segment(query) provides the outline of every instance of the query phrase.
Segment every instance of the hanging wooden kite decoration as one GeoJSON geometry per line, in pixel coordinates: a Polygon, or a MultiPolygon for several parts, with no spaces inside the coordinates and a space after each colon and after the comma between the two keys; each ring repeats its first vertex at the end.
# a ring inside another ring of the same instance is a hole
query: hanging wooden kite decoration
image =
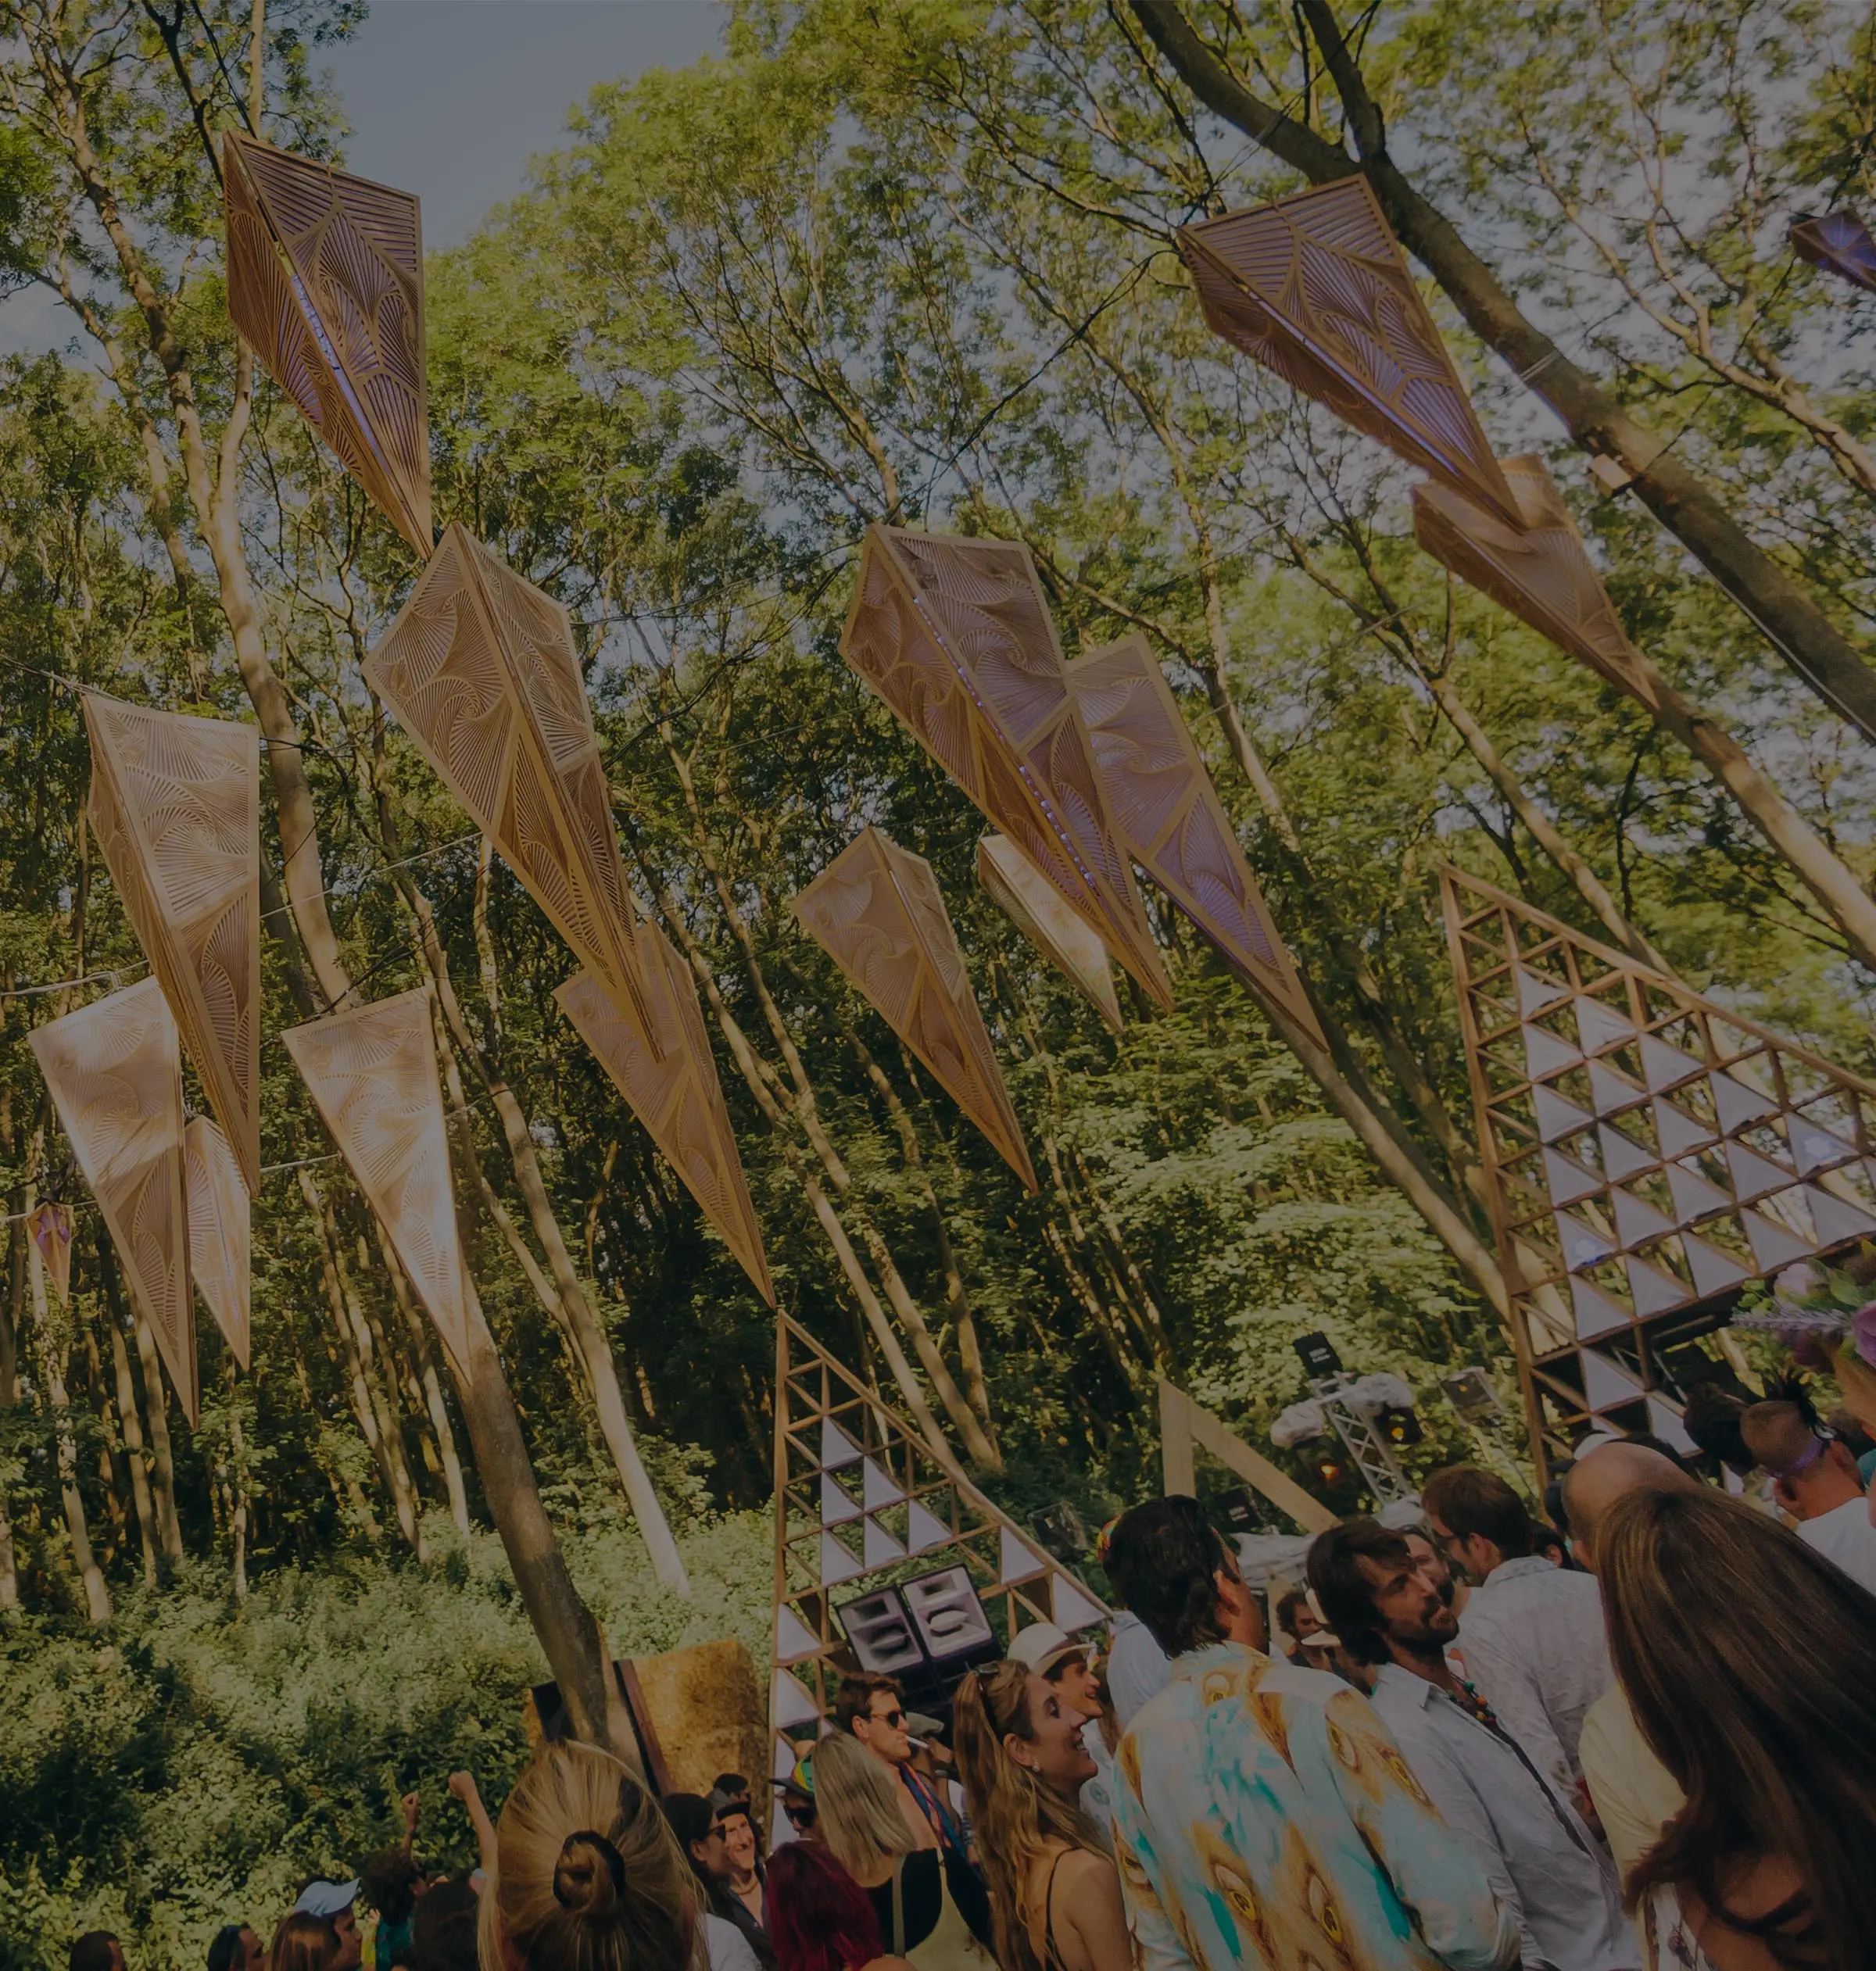
{"type": "Polygon", "coordinates": [[[227,312],[238,332],[345,467],[421,556],[432,549],[421,221],[417,198],[230,131],[223,141],[227,312]]]}
{"type": "Polygon", "coordinates": [[[656,925],[646,924],[639,932],[642,975],[661,1054],[655,1054],[594,975],[583,972],[556,989],[557,1000],[770,1306],[776,1302],[757,1222],[708,1042],[689,968],[656,925]]]}
{"type": "Polygon", "coordinates": [[[868,828],[814,882],[792,899],[790,908],[811,935],[922,1061],[1031,1190],[1039,1188],[1020,1129],[935,877],[925,860],[895,846],[876,828],[868,828]]]}
{"type": "Polygon", "coordinates": [[[1019,1628],[1047,1621],[1072,1633],[1098,1622],[1109,1612],[1082,1583],[1047,1555],[899,1417],[784,1314],[778,1322],[775,1473],[775,1659],[771,1700],[774,1776],[786,1776],[800,1750],[811,1748],[843,1676],[865,1666],[915,1676],[978,1641],[1007,1649],[1019,1628]]]}
{"type": "Polygon", "coordinates": [[[1452,868],[1441,875],[1445,911],[1488,1184],[1506,1278],[1534,1443],[1563,1454],[1588,1427],[1644,1428],[1679,1443],[1677,1350],[1720,1322],[1744,1283],[1876,1235],[1876,1086],[1452,868]]]}
{"type": "Polygon", "coordinates": [[[1106,947],[1092,929],[1069,910],[1054,887],[1044,879],[1007,838],[992,833],[979,839],[977,866],[979,878],[985,889],[1028,939],[1063,974],[1116,1033],[1122,1030],[1124,1023],[1106,947]]]}
{"type": "Polygon", "coordinates": [[[1171,987],[1145,918],[1131,870],[1114,834],[1087,739],[1066,686],[1060,648],[1029,553],[1017,542],[934,535],[875,525],[868,529],[854,596],[840,646],[847,660],[1160,1005],[1171,1007],[1171,987]]]}
{"type": "Polygon", "coordinates": [[[1068,667],[1069,685],[1091,739],[1110,813],[1128,853],[1169,894],[1255,993],[1279,1007],[1319,1046],[1326,1046],[1319,1025],[1173,696],[1143,637],[1135,632],[1068,667]]]}
{"type": "Polygon", "coordinates": [[[205,1117],[191,1118],[184,1133],[190,1265],[193,1280],[243,1372],[251,1365],[250,1200],[230,1146],[218,1126],[205,1117]]]}
{"type": "Polygon", "coordinates": [[[27,1232],[40,1254],[42,1267],[62,1305],[70,1303],[73,1214],[69,1205],[45,1200],[36,1205],[27,1218],[27,1232]]]}
{"type": "Polygon", "coordinates": [[[1800,258],[1866,290],[1876,292],[1876,243],[1863,220],[1855,212],[1846,209],[1797,221],[1790,230],[1789,238],[1793,250],[1800,258]]]}
{"type": "Polygon", "coordinates": [[[299,1026],[281,1036],[335,1143],[385,1229],[413,1286],[432,1318],[460,1380],[467,1383],[474,1289],[464,1259],[457,1218],[443,1106],[434,1050],[428,992],[421,988],[299,1026]]]}
{"type": "Polygon", "coordinates": [[[97,1200],[134,1302],[152,1328],[162,1360],[192,1429],[199,1420],[199,1400],[184,1189],[184,1116],[177,1028],[160,984],[151,978],[38,1028],[28,1038],[81,1169],[97,1200]]]}
{"type": "Polygon", "coordinates": [[[241,723],[174,714],[86,692],[82,701],[93,760],[88,810],[103,855],[140,944],[160,985],[251,1195],[260,1190],[260,736],[256,728],[241,723]]]}
{"type": "Polygon", "coordinates": [[[1178,239],[1207,323],[1216,333],[1366,435],[1516,526],[1518,513],[1448,352],[1367,180],[1359,174],[1180,230],[1178,239]]]}

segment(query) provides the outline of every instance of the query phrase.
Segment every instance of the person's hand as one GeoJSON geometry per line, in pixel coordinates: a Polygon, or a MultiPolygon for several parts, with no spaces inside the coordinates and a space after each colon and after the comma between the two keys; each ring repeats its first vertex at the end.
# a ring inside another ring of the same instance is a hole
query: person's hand
{"type": "Polygon", "coordinates": [[[400,1803],[407,1839],[414,1834],[417,1823],[420,1805],[420,1794],[414,1790],[402,1797],[400,1803]]]}
{"type": "Polygon", "coordinates": [[[467,1807],[478,1797],[478,1787],[473,1774],[465,1769],[452,1772],[448,1777],[447,1786],[449,1792],[467,1807]]]}

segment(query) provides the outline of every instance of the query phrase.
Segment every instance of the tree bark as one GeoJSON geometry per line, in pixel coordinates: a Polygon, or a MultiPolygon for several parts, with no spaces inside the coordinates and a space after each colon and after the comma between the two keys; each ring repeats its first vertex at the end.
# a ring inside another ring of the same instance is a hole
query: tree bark
{"type": "MultiPolygon", "coordinates": [[[[54,1429],[57,1472],[73,1566],[84,1596],[89,1619],[95,1626],[109,1622],[112,1613],[110,1598],[90,1539],[86,1511],[78,1483],[76,1445],[65,1379],[68,1345],[65,1336],[54,1332],[38,1243],[28,1239],[27,1264],[30,1296],[49,1413],[54,1429]]],[[[28,1183],[28,1211],[34,1203],[33,1187],[28,1183]]]]}
{"type": "Polygon", "coordinates": [[[143,1576],[147,1585],[156,1586],[158,1576],[156,1517],[149,1482],[144,1437],[122,1325],[113,1296],[107,1296],[106,1323],[109,1331],[117,1407],[129,1465],[134,1505],[140,1533],[143,1576]]]}
{"type": "Polygon", "coordinates": [[[371,1221],[383,1266],[417,1358],[423,1397],[438,1443],[452,1518],[460,1535],[469,1536],[471,1523],[464,1478],[453,1426],[443,1396],[436,1365],[437,1351],[424,1315],[414,1301],[402,1269],[390,1247],[381,1222],[373,1213],[371,1221]]]}
{"type": "Polygon", "coordinates": [[[180,1563],[185,1556],[176,1499],[174,1469],[170,1437],[166,1422],[166,1397],[154,1332],[139,1309],[134,1313],[134,1329],[141,1374],[152,1454],[151,1479],[161,1547],[170,1563],[180,1563]]]}

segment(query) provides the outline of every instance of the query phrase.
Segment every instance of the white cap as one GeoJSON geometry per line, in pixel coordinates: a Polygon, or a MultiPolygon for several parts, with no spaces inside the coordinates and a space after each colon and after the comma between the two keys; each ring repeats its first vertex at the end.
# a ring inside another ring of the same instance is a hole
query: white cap
{"type": "Polygon", "coordinates": [[[1010,1659],[1021,1663],[1033,1673],[1044,1675],[1056,1662],[1072,1654],[1086,1654],[1086,1645],[1074,1640],[1055,1623],[1039,1622],[1021,1629],[1013,1640],[1009,1651],[1010,1659]]]}
{"type": "Polygon", "coordinates": [[[354,1905],[360,1886],[357,1878],[347,1882],[317,1880],[308,1885],[294,1905],[294,1913],[304,1913],[328,1919],[335,1917],[354,1905]]]}

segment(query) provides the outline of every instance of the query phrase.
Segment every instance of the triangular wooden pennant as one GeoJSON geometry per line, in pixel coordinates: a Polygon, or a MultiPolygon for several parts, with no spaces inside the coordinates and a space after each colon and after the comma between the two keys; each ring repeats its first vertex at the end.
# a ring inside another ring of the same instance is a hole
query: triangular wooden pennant
{"type": "Polygon", "coordinates": [[[820,1646],[819,1639],[804,1626],[793,1608],[785,1606],[778,1609],[776,1617],[775,1656],[778,1664],[786,1664],[800,1657],[813,1654],[820,1646]]]}
{"type": "Polygon", "coordinates": [[[1115,1032],[1122,1032],[1125,1023],[1112,978],[1109,953],[1097,934],[1068,907],[1055,887],[1039,873],[1006,837],[992,833],[979,839],[977,865],[979,882],[1016,926],[1087,1000],[1115,1032]]]}
{"type": "Polygon", "coordinates": [[[1066,1577],[1058,1574],[1051,1576],[1051,1615],[1056,1626],[1071,1635],[1083,1629],[1090,1627],[1104,1619],[1103,1611],[1066,1577]]]}
{"type": "Polygon", "coordinates": [[[919,1501],[913,1501],[908,1508],[908,1547],[911,1552],[919,1554],[948,1543],[953,1538],[952,1529],[919,1501]]]}
{"type": "Polygon", "coordinates": [[[831,1476],[824,1472],[821,1480],[821,1509],[822,1526],[829,1526],[846,1523],[861,1518],[861,1508],[831,1476]]]}
{"type": "Polygon", "coordinates": [[[73,1214],[69,1206],[62,1203],[43,1200],[27,1214],[27,1233],[40,1252],[41,1263],[48,1282],[62,1304],[70,1304],[73,1214]]]}
{"type": "Polygon", "coordinates": [[[1044,1564],[1033,1549],[1008,1525],[1001,1529],[999,1547],[999,1579],[1006,1584],[1030,1579],[1042,1569],[1044,1564]]]}
{"type": "Polygon", "coordinates": [[[863,1535],[863,1561],[868,1569],[881,1569],[906,1558],[906,1548],[876,1519],[868,1515],[865,1522],[863,1535]]]}
{"type": "Polygon", "coordinates": [[[159,1354],[192,1429],[199,1418],[199,1387],[190,1270],[184,1168],[184,1128],[178,1030],[160,984],[152,977],[35,1029],[27,1036],[81,1172],[97,1200],[132,1298],[153,1332],[159,1354]]]}
{"type": "Polygon", "coordinates": [[[1788,237],[1797,256],[1867,291],[1876,292],[1876,245],[1866,224],[1853,209],[1843,209],[1827,214],[1804,218],[1793,224],[1788,237]]]}
{"type": "Polygon", "coordinates": [[[904,1492],[872,1458],[866,1458],[863,1464],[863,1493],[865,1507],[868,1512],[875,1512],[903,1501],[904,1492]]]}
{"type": "Polygon", "coordinates": [[[1620,1368],[1595,1350],[1584,1347],[1581,1354],[1588,1408],[1594,1412],[1634,1401],[1644,1395],[1644,1386],[1624,1368],[1620,1368]]]}
{"type": "Polygon", "coordinates": [[[1571,1283],[1578,1340],[1587,1342],[1632,1325],[1632,1311],[1587,1282],[1575,1279],[1571,1283]]]}
{"type": "Polygon", "coordinates": [[[1110,814],[1128,853],[1200,930],[1239,978],[1288,1015],[1319,1046],[1326,1045],[1313,1010],[1176,699],[1142,635],[1136,631],[1072,663],[1066,669],[1071,692],[1090,737],[1110,814]]]}
{"type": "Polygon", "coordinates": [[[227,306],[235,329],[345,467],[419,555],[428,555],[432,542],[421,219],[417,198],[230,131],[224,138],[227,306]]]}
{"type": "Polygon", "coordinates": [[[1660,1397],[1652,1396],[1648,1400],[1647,1407],[1650,1432],[1685,1455],[1697,1454],[1698,1448],[1686,1430],[1680,1408],[1660,1397]]]}
{"type": "Polygon", "coordinates": [[[260,1190],[260,865],[258,730],[241,723],[164,712],[86,692],[82,699],[93,764],[88,808],[92,826],[132,926],[162,989],[251,1196],[260,1190]]]}
{"type": "Polygon", "coordinates": [[[1579,1050],[1567,1042],[1543,1028],[1527,1025],[1521,1031],[1528,1071],[1534,1079],[1566,1072],[1578,1065],[1582,1059],[1579,1050]]]}
{"type": "Polygon", "coordinates": [[[1562,998],[1566,998],[1570,989],[1567,983],[1538,977],[1522,964],[1515,968],[1520,1015],[1528,1019],[1562,998]]]}
{"type": "MultiPolygon", "coordinates": [[[[1634,1307],[1631,1329],[1645,1343],[1659,1321],[1678,1339],[1694,1315],[1710,1326],[1739,1287],[1802,1257],[1829,1257],[1876,1231],[1876,1214],[1843,1200],[1862,1194],[1876,1086],[1464,872],[1449,867],[1441,875],[1444,907],[1491,1209],[1512,1297],[1512,1318],[1524,1373],[1527,1418],[1541,1459],[1568,1451],[1577,1424],[1555,1408],[1569,1377],[1548,1370],[1574,1361],[1582,1340],[1607,1314],[1600,1266],[1622,1251],[1634,1307]],[[1586,1078],[1600,1120],[1544,1082],[1546,1061],[1531,1057],[1528,1082],[1506,1070],[1506,1009],[1534,950],[1565,988],[1546,998],[1543,1034],[1567,1010],[1588,1053],[1574,1071],[1586,1078]],[[1609,1195],[1595,1202],[1577,1138],[1594,1126],[1609,1195]],[[1577,1318],[1566,1325],[1556,1297],[1569,1282],[1577,1318]],[[1611,1064],[1638,1061],[1651,1090],[1611,1064]],[[1650,1119],[1659,1150],[1646,1146],[1650,1119]],[[1815,1247],[1802,1231],[1807,1210],[1815,1247]],[[1767,1211],[1746,1208],[1769,1196],[1767,1211]]],[[[1642,1389],[1655,1389],[1656,1349],[1637,1350],[1642,1389]]]]}
{"type": "Polygon", "coordinates": [[[790,907],[800,923],[934,1075],[1031,1191],[1038,1188],[1032,1163],[930,864],[892,843],[879,829],[868,827],[810,885],[792,898],[790,907]]]}
{"type": "Polygon", "coordinates": [[[288,1029],[281,1036],[339,1151],[381,1223],[416,1293],[430,1314],[460,1380],[469,1382],[469,1336],[475,1296],[462,1250],[428,993],[422,988],[288,1029]]]}
{"type": "Polygon", "coordinates": [[[1069,688],[1058,640],[1029,550],[1015,542],[937,535],[875,524],[866,535],[854,599],[840,644],[844,658],[1159,1005],[1171,1009],[1171,986],[1148,925],[1130,863],[1114,828],[1090,740],[1069,688]]]}
{"type": "Polygon", "coordinates": [[[822,1421],[820,1445],[820,1463],[827,1469],[836,1469],[861,1460],[862,1452],[831,1418],[824,1417],[822,1421]]]}
{"type": "Polygon", "coordinates": [[[190,1261],[193,1280],[243,1372],[251,1366],[250,1200],[231,1150],[220,1128],[205,1117],[190,1119],[184,1132],[190,1261]]]}
{"type": "Polygon", "coordinates": [[[1180,229],[1177,237],[1207,323],[1215,331],[1359,430],[1517,526],[1520,517],[1441,338],[1367,180],[1358,173],[1264,205],[1180,229]]]}

